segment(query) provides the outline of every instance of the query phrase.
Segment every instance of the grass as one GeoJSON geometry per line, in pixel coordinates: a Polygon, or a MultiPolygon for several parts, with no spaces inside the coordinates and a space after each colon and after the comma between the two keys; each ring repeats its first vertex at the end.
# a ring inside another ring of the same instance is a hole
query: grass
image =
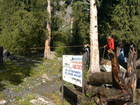
{"type": "MultiPolygon", "coordinates": [[[[62,93],[61,92],[57,92],[57,93],[46,94],[45,96],[53,100],[56,104],[57,105],[62,105],[62,93]]],[[[65,98],[63,101],[64,105],[71,105],[65,98]]]]}
{"type": "MultiPolygon", "coordinates": [[[[37,58],[34,59],[38,62],[27,62],[26,57],[25,60],[19,61],[5,61],[4,63],[4,67],[0,70],[4,70],[4,71],[0,73],[0,82],[1,80],[0,87],[0,99],[4,99],[3,98],[2,90],[6,88],[6,87],[11,88],[15,92],[19,92],[23,90],[23,88],[25,88],[34,87],[37,83],[41,83],[42,81],[42,75],[45,73],[48,77],[53,79],[57,78],[57,82],[61,81],[60,77],[61,75],[61,62],[56,59],[52,60],[48,60],[41,57],[37,58]]],[[[32,94],[28,95],[30,96],[25,96],[18,98],[20,97],[15,97],[16,100],[15,101],[16,105],[33,105],[29,102],[33,97],[34,99],[34,95],[32,94]]],[[[59,99],[59,95],[58,97],[56,93],[55,95],[52,95],[51,100],[52,98],[55,102],[62,101],[60,100],[59,99]]]]}
{"type": "Polygon", "coordinates": [[[30,103],[30,100],[35,98],[35,95],[33,94],[29,94],[23,97],[16,97],[16,104],[19,105],[32,105],[34,104],[30,103]]]}
{"type": "Polygon", "coordinates": [[[12,82],[10,83],[16,85],[20,84],[25,77],[30,76],[31,66],[31,64],[28,64],[23,66],[19,66],[16,64],[14,63],[16,62],[6,62],[5,61],[4,66],[3,68],[4,72],[0,73],[0,79],[1,81],[4,80],[12,82]]]}
{"type": "MultiPolygon", "coordinates": [[[[23,88],[34,87],[37,83],[41,83],[42,81],[41,77],[45,72],[49,78],[54,79],[56,78],[55,82],[58,83],[62,82],[61,81],[61,76],[62,66],[61,61],[60,61],[56,59],[52,60],[48,60],[43,58],[35,58],[37,62],[26,62],[26,60],[20,61],[21,62],[15,61],[10,61],[4,62],[4,67],[1,69],[6,71],[0,73],[0,81],[1,79],[0,89],[1,91],[6,87],[11,87],[14,92],[18,92],[22,91],[23,88]]],[[[15,99],[16,105],[32,105],[29,101],[35,97],[35,95],[30,93],[30,94],[27,95],[22,97],[15,97],[15,99]]],[[[60,92],[56,92],[54,93],[44,93],[44,97],[45,96],[53,100],[58,105],[62,105],[62,93],[60,92]]],[[[64,100],[65,105],[70,105],[69,101],[65,99],[64,100]]],[[[86,74],[88,70],[85,67],[84,73],[85,79],[87,74],[86,74]]],[[[65,84],[70,87],[74,85],[71,84],[66,82],[65,84]]],[[[0,99],[4,98],[3,97],[2,91],[1,93],[0,91],[0,99]]],[[[90,105],[96,105],[94,102],[90,105]]],[[[48,80],[47,82],[49,82],[48,80]]]]}

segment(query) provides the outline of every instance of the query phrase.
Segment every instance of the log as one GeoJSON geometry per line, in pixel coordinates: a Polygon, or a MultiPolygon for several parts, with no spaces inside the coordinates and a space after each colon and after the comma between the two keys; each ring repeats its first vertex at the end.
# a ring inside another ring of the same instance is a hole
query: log
{"type": "Polygon", "coordinates": [[[103,105],[107,104],[108,105],[123,105],[127,103],[128,102],[132,102],[132,97],[131,93],[127,92],[123,92],[119,89],[110,88],[100,87],[99,90],[98,95],[100,100],[100,104],[103,105]]]}
{"type": "Polygon", "coordinates": [[[109,84],[112,84],[112,73],[110,72],[97,72],[95,73],[89,74],[88,78],[89,76],[89,80],[90,84],[95,85],[109,84]]]}
{"type": "Polygon", "coordinates": [[[103,85],[99,86],[95,86],[89,85],[87,86],[86,87],[86,95],[87,93],[90,97],[88,98],[90,98],[94,96],[99,96],[100,101],[100,105],[106,105],[108,102],[108,105],[124,105],[121,103],[127,103],[128,101],[131,102],[132,100],[132,98],[131,93],[127,92],[127,93],[122,92],[120,89],[110,88],[107,87],[103,85]]]}
{"type": "MultiPolygon", "coordinates": [[[[112,73],[110,72],[99,72],[91,74],[90,73],[88,80],[90,83],[91,84],[97,86],[104,84],[112,84],[112,73]]],[[[137,87],[140,87],[140,72],[138,69],[137,74],[138,83],[137,81],[137,87]]]]}

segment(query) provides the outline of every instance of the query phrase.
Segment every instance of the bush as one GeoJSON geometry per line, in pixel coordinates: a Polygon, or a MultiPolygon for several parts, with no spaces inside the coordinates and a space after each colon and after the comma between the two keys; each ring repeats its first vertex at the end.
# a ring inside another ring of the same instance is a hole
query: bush
{"type": "Polygon", "coordinates": [[[57,41],[57,42],[54,43],[54,46],[56,46],[55,50],[53,51],[57,52],[57,56],[60,57],[66,52],[66,47],[63,47],[66,45],[62,42],[57,41]]]}

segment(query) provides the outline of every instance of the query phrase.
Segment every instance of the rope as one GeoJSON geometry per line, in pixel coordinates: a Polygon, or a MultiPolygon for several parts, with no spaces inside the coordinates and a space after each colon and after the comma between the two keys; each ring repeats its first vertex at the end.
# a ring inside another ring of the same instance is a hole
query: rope
{"type": "MultiPolygon", "coordinates": [[[[61,47],[65,48],[69,47],[67,48],[72,47],[84,47],[84,45],[74,45],[72,46],[62,46],[50,47],[41,47],[29,48],[27,49],[38,49],[51,48],[61,48],[59,47],[63,48],[61,47]]],[[[103,47],[99,47],[99,49],[105,48],[103,47]]],[[[90,48],[90,45],[89,46],[90,48]]]]}
{"type": "Polygon", "coordinates": [[[51,48],[58,48],[62,47],[60,48],[64,47],[62,48],[71,47],[83,47],[85,45],[76,45],[72,46],[62,46],[50,47],[41,47],[29,48],[27,49],[38,49],[51,48]]]}

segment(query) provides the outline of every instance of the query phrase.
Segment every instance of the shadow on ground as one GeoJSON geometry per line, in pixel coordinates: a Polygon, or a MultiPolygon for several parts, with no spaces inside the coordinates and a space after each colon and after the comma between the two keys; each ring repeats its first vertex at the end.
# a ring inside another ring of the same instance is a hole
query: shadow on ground
{"type": "MultiPolygon", "coordinates": [[[[35,64],[40,62],[41,60],[42,62],[42,56],[37,56],[36,58],[34,57],[35,58],[31,57],[30,58],[24,57],[17,57],[19,58],[15,60],[11,60],[5,59],[4,62],[3,67],[0,68],[0,81],[8,81],[12,84],[17,85],[23,82],[23,79],[26,78],[26,77],[31,75],[32,69],[35,65],[35,64]]],[[[0,82],[0,91],[2,91],[3,90],[5,85],[4,84],[0,82]]]]}

